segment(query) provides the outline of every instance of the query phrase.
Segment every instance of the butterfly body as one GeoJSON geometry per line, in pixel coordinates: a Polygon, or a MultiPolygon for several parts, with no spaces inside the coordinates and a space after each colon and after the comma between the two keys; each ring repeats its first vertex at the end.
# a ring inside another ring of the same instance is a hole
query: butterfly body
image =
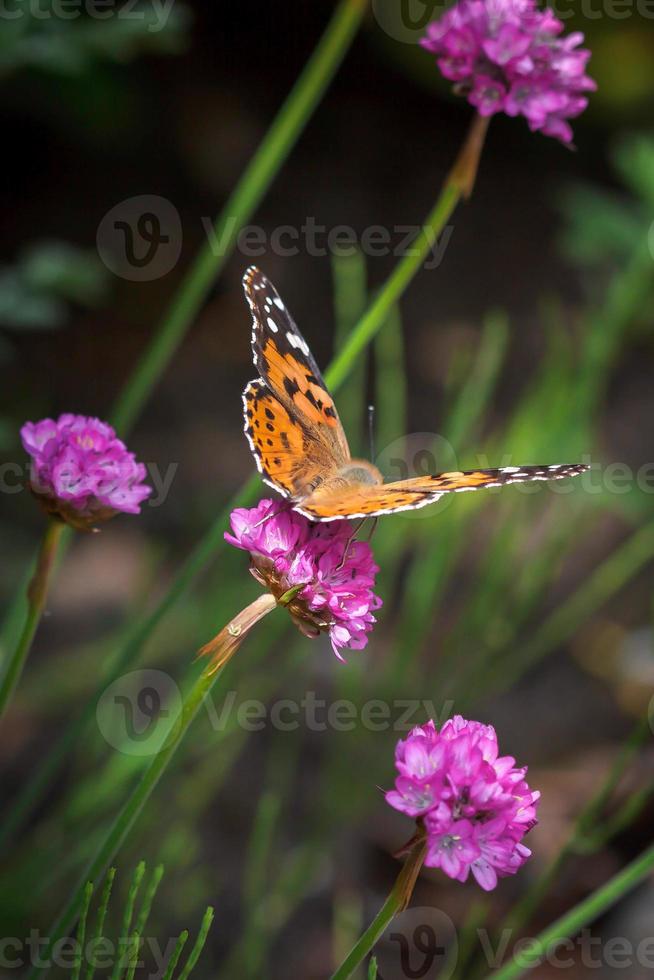
{"type": "Polygon", "coordinates": [[[261,376],[248,383],[243,394],[245,433],[258,468],[266,482],[290,501],[294,509],[315,521],[329,521],[380,515],[421,508],[435,501],[445,493],[466,491],[518,482],[557,479],[578,474],[589,468],[582,464],[516,467],[435,474],[385,484],[380,470],[370,461],[351,458],[347,441],[334,403],[308,346],[274,287],[258,269],[251,267],[245,273],[243,284],[253,321],[252,346],[254,363],[261,376]]]}

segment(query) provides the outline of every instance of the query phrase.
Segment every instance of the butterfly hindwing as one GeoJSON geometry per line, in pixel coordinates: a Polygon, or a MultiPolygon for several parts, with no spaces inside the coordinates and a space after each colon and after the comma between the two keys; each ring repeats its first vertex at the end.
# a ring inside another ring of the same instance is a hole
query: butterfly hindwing
{"type": "Polygon", "coordinates": [[[378,485],[359,484],[346,487],[331,487],[326,483],[305,499],[297,509],[311,519],[321,521],[381,515],[421,508],[438,500],[445,493],[469,491],[489,487],[497,487],[513,483],[554,480],[580,474],[588,468],[582,464],[564,464],[549,466],[531,466],[444,473],[378,485]]]}
{"type": "Polygon", "coordinates": [[[270,392],[262,381],[258,380],[249,383],[243,394],[243,400],[245,423],[244,430],[257,465],[265,480],[285,496],[294,498],[304,495],[312,486],[319,484],[323,461],[312,451],[315,447],[310,444],[302,427],[283,404],[270,392]]]}

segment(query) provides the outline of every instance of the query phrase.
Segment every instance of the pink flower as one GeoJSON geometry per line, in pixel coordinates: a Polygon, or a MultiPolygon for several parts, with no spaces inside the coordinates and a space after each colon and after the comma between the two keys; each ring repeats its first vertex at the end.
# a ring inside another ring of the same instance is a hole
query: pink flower
{"type": "Polygon", "coordinates": [[[292,510],[280,510],[280,501],[262,500],[256,508],[234,510],[230,519],[232,533],[225,533],[225,539],[236,547],[249,552],[251,556],[251,570],[256,579],[288,608],[296,625],[308,636],[315,636],[322,631],[328,631],[336,657],[342,660],[341,649],[362,649],[375,622],[374,612],[383,604],[373,591],[377,570],[368,543],[351,540],[352,528],[348,522],[312,524],[308,519],[292,510]]]}
{"type": "Polygon", "coordinates": [[[65,414],[55,420],[45,419],[35,423],[26,422],[21,430],[23,446],[31,458],[30,488],[47,510],[78,529],[88,529],[97,523],[108,519],[118,512],[139,514],[141,504],[153,491],[143,482],[147,476],[144,464],[138,463],[109,425],[95,418],[65,414]]]}
{"type": "Polygon", "coordinates": [[[562,38],[563,24],[549,9],[539,11],[535,0],[461,0],[438,20],[429,25],[421,44],[436,56],[438,66],[444,77],[456,83],[455,88],[485,117],[502,111],[511,116],[524,115],[532,129],[541,131],[566,143],[572,142],[572,130],[567,120],[577,116],[588,106],[585,93],[596,90],[596,83],[585,73],[591,51],[580,47],[585,37],[579,31],[562,38]]]}
{"type": "Polygon", "coordinates": [[[522,839],[537,822],[536,809],[540,794],[531,791],[525,780],[526,768],[515,768],[515,761],[511,756],[499,757],[495,728],[457,715],[445,723],[439,732],[432,721],[413,729],[407,738],[397,743],[395,758],[397,776],[394,789],[386,793],[386,800],[394,808],[422,821],[427,835],[426,866],[441,868],[449,877],[464,882],[471,872],[482,888],[492,891],[500,877],[516,873],[532,853],[522,843],[522,839]]]}
{"type": "Polygon", "coordinates": [[[272,500],[264,500],[254,509],[243,508],[234,510],[230,518],[233,534],[225,533],[225,539],[235,547],[266,557],[283,560],[303,545],[308,535],[308,522],[301,523],[295,513],[290,511],[279,513],[279,504],[272,500]]]}

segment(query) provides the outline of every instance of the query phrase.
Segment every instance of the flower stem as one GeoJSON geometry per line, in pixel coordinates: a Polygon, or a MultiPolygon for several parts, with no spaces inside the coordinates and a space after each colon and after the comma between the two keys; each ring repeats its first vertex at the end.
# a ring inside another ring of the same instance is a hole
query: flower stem
{"type": "MultiPolygon", "coordinates": [[[[56,943],[66,935],[81,910],[87,883],[100,881],[105,871],[124,841],[147,801],[169,764],[196,716],[202,704],[245,637],[247,630],[242,631],[237,640],[226,626],[223,632],[229,653],[221,657],[219,667],[210,664],[200,675],[184,698],[181,708],[162,747],[157,753],[115,820],[95,856],[80,878],[79,883],[72,896],[49,931],[48,946],[42,961],[49,961],[50,952],[56,943]]],[[[253,608],[258,615],[251,617],[253,625],[267,612],[275,608],[275,601],[264,610],[260,600],[256,601],[231,622],[237,622],[253,608]]],[[[29,980],[48,973],[48,968],[35,967],[29,975],[29,980]]],[[[215,657],[220,656],[218,651],[214,649],[215,657]]]]}
{"type": "Polygon", "coordinates": [[[218,275],[235,248],[240,231],[255,211],[286,159],[327,88],[354,38],[368,5],[368,0],[340,0],[325,32],[216,222],[212,233],[194,261],[152,341],[120,396],[112,414],[112,422],[122,434],[129,429],[170,361],[218,275]]]}
{"type": "Polygon", "coordinates": [[[461,197],[461,189],[451,183],[445,183],[433,208],[425,220],[410,248],[391,274],[364,316],[359,321],[342,348],[325,373],[325,379],[331,388],[336,389],[342,384],[349,372],[351,364],[373,338],[418,271],[455,209],[461,197]]]}
{"type": "Polygon", "coordinates": [[[373,921],[357,942],[343,962],[332,975],[331,980],[347,980],[356,970],[371,951],[394,917],[406,908],[410,900],[426,854],[426,841],[424,832],[421,828],[412,845],[402,869],[386,901],[373,921]]]}
{"type": "Polygon", "coordinates": [[[512,980],[537,966],[550,949],[563,940],[572,936],[582,927],[596,919],[648,876],[654,867],[654,845],[653,845],[605,884],[543,931],[528,948],[515,955],[503,968],[492,974],[493,980],[512,980]]]}
{"type": "Polygon", "coordinates": [[[0,718],[4,713],[18,684],[45,606],[49,584],[56,559],[61,536],[66,524],[57,519],[51,519],[46,528],[37,560],[35,571],[27,590],[27,613],[22,632],[12,655],[9,661],[0,686],[0,718]]]}

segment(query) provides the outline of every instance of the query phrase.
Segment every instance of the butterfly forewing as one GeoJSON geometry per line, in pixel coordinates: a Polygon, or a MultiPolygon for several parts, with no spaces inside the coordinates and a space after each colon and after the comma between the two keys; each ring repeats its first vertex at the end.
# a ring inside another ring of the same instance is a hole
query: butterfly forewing
{"type": "Polygon", "coordinates": [[[347,442],[333,401],[308,346],[274,287],[258,269],[253,267],[247,270],[243,280],[244,290],[253,318],[252,346],[254,363],[261,377],[250,383],[244,394],[246,418],[246,433],[260,470],[273,485],[294,498],[310,493],[313,488],[344,465],[350,458],[347,442]],[[253,435],[256,421],[267,430],[264,436],[253,435]],[[246,404],[249,390],[254,404],[246,404]],[[254,413],[248,420],[248,410],[254,413]]]}

